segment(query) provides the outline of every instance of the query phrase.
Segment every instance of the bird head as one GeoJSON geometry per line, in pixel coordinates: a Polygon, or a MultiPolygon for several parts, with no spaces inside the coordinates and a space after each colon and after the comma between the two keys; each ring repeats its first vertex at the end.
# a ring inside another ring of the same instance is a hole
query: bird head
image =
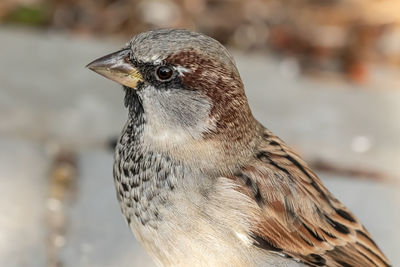
{"type": "Polygon", "coordinates": [[[211,139],[219,139],[229,143],[244,139],[250,124],[254,120],[251,114],[244,91],[241,79],[232,56],[219,42],[207,36],[185,30],[178,30],[164,29],[145,32],[137,35],[121,50],[98,59],[89,64],[88,68],[106,77],[123,85],[126,93],[125,103],[131,113],[134,113],[135,107],[140,104],[144,113],[146,134],[151,137],[152,142],[174,146],[185,144],[191,141],[211,139]]]}

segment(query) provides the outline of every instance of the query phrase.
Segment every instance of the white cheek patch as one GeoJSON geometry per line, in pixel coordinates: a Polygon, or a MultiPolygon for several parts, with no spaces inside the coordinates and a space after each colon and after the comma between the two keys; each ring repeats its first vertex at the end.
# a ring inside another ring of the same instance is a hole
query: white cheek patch
{"type": "Polygon", "coordinates": [[[147,123],[145,124],[144,133],[146,137],[150,142],[159,146],[173,146],[180,145],[192,138],[191,134],[185,129],[180,127],[171,121],[168,115],[172,115],[162,110],[160,106],[153,106],[148,107],[146,116],[147,118],[147,123]]]}
{"type": "Polygon", "coordinates": [[[138,92],[141,96],[143,107],[145,112],[146,122],[144,126],[144,135],[149,144],[164,147],[174,147],[185,144],[191,140],[195,140],[201,138],[205,132],[210,131],[212,127],[209,121],[209,111],[211,107],[207,99],[205,99],[193,92],[178,89],[174,90],[159,90],[149,86],[138,92]]]}
{"type": "Polygon", "coordinates": [[[192,137],[184,130],[175,129],[171,129],[170,127],[159,124],[160,125],[149,125],[145,129],[145,133],[147,137],[151,140],[160,144],[168,145],[178,145],[183,143],[192,137]]]}
{"type": "Polygon", "coordinates": [[[145,139],[148,140],[149,144],[164,148],[181,146],[186,144],[192,140],[200,137],[204,131],[208,128],[206,122],[202,125],[197,125],[197,127],[192,129],[182,128],[181,126],[170,123],[167,118],[165,118],[154,116],[147,116],[148,120],[144,128],[145,139]]]}

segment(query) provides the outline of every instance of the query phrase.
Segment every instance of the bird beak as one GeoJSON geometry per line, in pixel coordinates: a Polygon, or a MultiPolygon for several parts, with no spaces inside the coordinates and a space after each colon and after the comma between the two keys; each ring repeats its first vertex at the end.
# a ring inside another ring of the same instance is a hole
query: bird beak
{"type": "Polygon", "coordinates": [[[143,78],[137,68],[130,62],[129,57],[130,49],[123,49],[121,50],[107,55],[95,60],[87,65],[86,67],[95,72],[109,79],[128,87],[133,88],[137,88],[139,82],[143,82],[143,78]]]}

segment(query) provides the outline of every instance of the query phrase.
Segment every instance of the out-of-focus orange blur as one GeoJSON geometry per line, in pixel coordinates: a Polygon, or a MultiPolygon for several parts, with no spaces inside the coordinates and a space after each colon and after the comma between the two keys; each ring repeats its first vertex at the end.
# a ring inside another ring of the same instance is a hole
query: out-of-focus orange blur
{"type": "Polygon", "coordinates": [[[396,0],[190,0],[36,0],[3,0],[0,4],[0,21],[4,23],[21,24],[48,29],[73,32],[77,34],[112,35],[120,35],[131,36],[138,32],[153,28],[162,28],[166,27],[185,28],[202,32],[215,38],[224,44],[228,44],[239,49],[274,51],[281,55],[288,55],[297,58],[303,70],[315,73],[343,73],[352,81],[360,83],[368,81],[370,72],[368,63],[386,64],[400,66],[400,2],[396,0]]]}

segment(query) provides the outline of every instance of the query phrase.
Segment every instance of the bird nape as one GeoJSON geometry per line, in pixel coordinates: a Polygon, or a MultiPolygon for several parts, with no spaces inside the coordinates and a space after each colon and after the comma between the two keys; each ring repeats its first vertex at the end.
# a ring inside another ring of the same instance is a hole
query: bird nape
{"type": "Polygon", "coordinates": [[[145,32],[134,36],[128,45],[119,51],[100,58],[89,64],[88,68],[124,86],[128,120],[115,147],[114,177],[118,200],[126,220],[135,236],[160,266],[390,266],[389,262],[363,226],[351,212],[330,193],[307,164],[280,139],[263,126],[253,117],[244,92],[244,87],[232,56],[218,41],[204,35],[186,30],[163,29],[145,32]]]}

